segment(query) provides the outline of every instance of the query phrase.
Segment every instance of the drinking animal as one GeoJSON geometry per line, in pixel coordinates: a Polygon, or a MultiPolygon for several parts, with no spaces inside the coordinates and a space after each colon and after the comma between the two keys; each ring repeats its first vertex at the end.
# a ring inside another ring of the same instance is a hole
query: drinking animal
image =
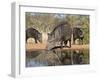
{"type": "Polygon", "coordinates": [[[29,28],[27,29],[26,30],[26,41],[27,43],[27,39],[30,38],[34,38],[36,44],[38,41],[42,43],[42,33],[41,33],[37,30],[33,28],[29,28]]]}
{"type": "Polygon", "coordinates": [[[79,40],[79,45],[80,43],[83,44],[83,37],[84,39],[83,29],[82,28],[74,27],[73,30],[73,44],[75,44],[75,42],[78,38],[79,40]]]}

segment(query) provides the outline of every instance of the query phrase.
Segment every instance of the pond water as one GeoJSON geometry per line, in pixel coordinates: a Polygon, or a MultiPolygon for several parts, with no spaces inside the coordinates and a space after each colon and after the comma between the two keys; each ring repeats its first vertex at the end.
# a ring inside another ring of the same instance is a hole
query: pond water
{"type": "Polygon", "coordinates": [[[89,64],[90,63],[89,50],[88,49],[84,50],[64,50],[60,52],[57,53],[59,54],[51,53],[50,54],[48,53],[44,50],[34,51],[26,52],[26,67],[32,67],[47,66],[53,66],[68,65],[78,65],[89,64]]]}

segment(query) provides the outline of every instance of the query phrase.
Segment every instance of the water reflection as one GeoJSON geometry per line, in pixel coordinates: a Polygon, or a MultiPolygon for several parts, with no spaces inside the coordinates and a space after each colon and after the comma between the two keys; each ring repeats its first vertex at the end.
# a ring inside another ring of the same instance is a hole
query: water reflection
{"type": "Polygon", "coordinates": [[[48,52],[44,50],[39,50],[41,51],[34,51],[26,52],[26,67],[32,67],[45,66],[49,66],[64,65],[78,65],[85,64],[89,64],[89,50],[69,50],[57,51],[57,53],[56,53],[53,51],[48,52]]]}

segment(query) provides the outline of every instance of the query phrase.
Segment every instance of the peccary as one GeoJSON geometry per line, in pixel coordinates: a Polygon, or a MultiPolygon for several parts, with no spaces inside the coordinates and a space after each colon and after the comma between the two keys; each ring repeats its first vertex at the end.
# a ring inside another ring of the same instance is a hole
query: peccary
{"type": "Polygon", "coordinates": [[[27,39],[30,38],[34,38],[36,44],[38,41],[42,43],[42,33],[41,33],[37,30],[33,28],[29,28],[27,29],[26,30],[26,41],[27,43],[27,39]]]}
{"type": "Polygon", "coordinates": [[[75,42],[78,38],[79,40],[79,45],[80,43],[83,44],[83,37],[84,39],[83,30],[82,28],[74,27],[73,30],[73,44],[75,44],[75,42]]]}
{"type": "Polygon", "coordinates": [[[58,47],[54,45],[56,44],[55,43],[59,44],[60,43],[59,47],[62,48],[63,48],[63,44],[65,44],[64,48],[65,47],[69,47],[70,49],[71,45],[71,41],[72,29],[68,23],[69,22],[64,22],[60,24],[55,27],[52,32],[48,34],[48,40],[49,44],[51,44],[53,45],[47,45],[49,46],[53,46],[50,48],[58,47]],[[69,41],[69,46],[67,46],[67,42],[69,41]],[[52,44],[52,43],[53,43],[54,44],[52,44]]]}

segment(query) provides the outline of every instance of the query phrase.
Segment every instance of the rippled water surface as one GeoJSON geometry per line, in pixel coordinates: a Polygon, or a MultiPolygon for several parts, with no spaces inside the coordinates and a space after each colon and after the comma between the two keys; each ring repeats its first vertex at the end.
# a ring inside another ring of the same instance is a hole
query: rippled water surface
{"type": "Polygon", "coordinates": [[[54,66],[58,65],[56,66],[60,65],[58,66],[63,65],[76,65],[89,64],[90,63],[89,56],[89,50],[74,50],[68,51],[70,50],[64,50],[60,52],[58,50],[58,54],[52,53],[49,54],[48,52],[47,54],[45,50],[37,50],[39,51],[34,51],[26,52],[26,67],[32,67],[47,66],[54,66]]]}

